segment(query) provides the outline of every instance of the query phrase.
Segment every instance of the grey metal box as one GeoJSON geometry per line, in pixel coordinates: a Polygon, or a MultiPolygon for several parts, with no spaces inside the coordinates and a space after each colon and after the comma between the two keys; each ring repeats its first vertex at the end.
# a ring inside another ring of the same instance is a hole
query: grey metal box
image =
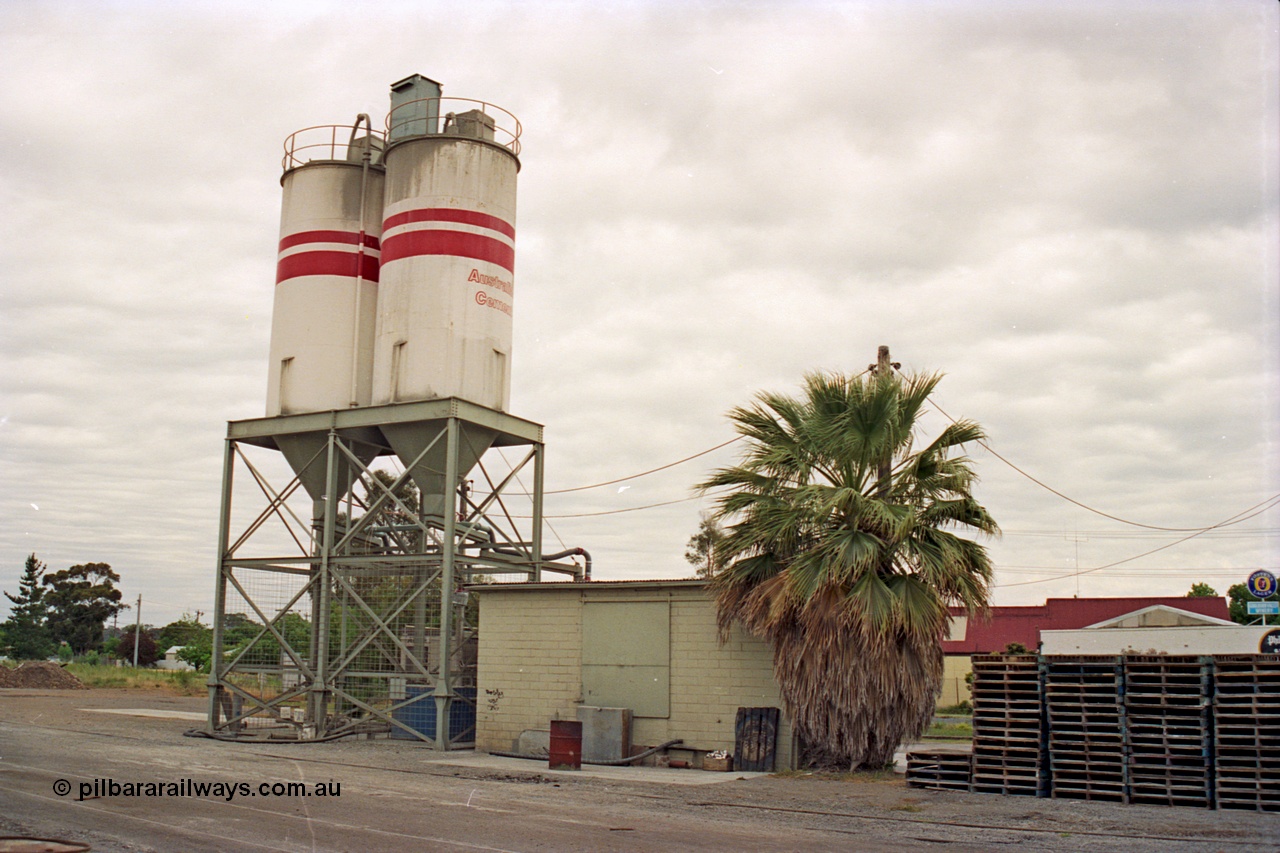
{"type": "Polygon", "coordinates": [[[582,724],[582,757],[584,761],[615,761],[630,757],[632,712],[630,708],[606,708],[580,705],[577,709],[577,718],[582,724]]]}

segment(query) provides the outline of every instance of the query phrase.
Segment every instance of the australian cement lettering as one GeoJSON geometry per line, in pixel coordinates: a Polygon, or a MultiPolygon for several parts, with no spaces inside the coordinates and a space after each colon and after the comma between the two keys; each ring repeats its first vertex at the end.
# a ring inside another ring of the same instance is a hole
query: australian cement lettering
{"type": "Polygon", "coordinates": [[[512,306],[508,303],[498,299],[482,291],[475,292],[475,300],[477,304],[486,306],[503,312],[508,315],[512,315],[512,306]]]}
{"type": "MultiPolygon", "coordinates": [[[[507,295],[508,300],[512,297],[514,286],[511,280],[504,279],[499,276],[480,273],[478,269],[474,268],[470,271],[467,281],[494,288],[507,295]]],[[[475,291],[475,302],[479,305],[486,306],[502,312],[508,315],[512,315],[512,307],[510,302],[496,297],[484,291],[475,291]]]]}
{"type": "Polygon", "coordinates": [[[478,269],[473,268],[468,278],[468,282],[475,282],[486,286],[495,288],[505,293],[509,296],[513,296],[513,282],[509,280],[503,279],[499,276],[483,274],[478,271],[478,269]]]}

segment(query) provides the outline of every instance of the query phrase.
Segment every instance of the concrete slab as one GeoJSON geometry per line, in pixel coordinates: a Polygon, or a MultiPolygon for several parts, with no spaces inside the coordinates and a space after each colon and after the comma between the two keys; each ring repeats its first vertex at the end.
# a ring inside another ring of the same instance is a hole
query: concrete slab
{"type": "Polygon", "coordinates": [[[76,710],[91,713],[101,713],[154,718],[180,719],[184,720],[203,721],[207,719],[207,713],[171,710],[138,708],[132,709],[81,708],[76,710]]]}
{"type": "Polygon", "coordinates": [[[769,776],[771,774],[759,772],[716,772],[691,769],[679,769],[637,766],[584,765],[580,771],[549,770],[546,759],[531,760],[492,755],[472,750],[457,750],[444,753],[424,751],[423,759],[430,764],[516,773],[538,773],[548,777],[589,778],[616,781],[639,782],[663,785],[698,786],[769,776]]]}

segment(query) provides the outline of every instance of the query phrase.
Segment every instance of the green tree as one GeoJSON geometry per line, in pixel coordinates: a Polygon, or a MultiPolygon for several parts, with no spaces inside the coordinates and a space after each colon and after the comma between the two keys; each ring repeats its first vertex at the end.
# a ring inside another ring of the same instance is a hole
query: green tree
{"type": "Polygon", "coordinates": [[[54,641],[68,643],[74,654],[81,655],[102,643],[105,621],[128,607],[121,602],[122,594],[116,586],[121,578],[107,563],[89,563],[72,566],[68,569],[43,576],[43,583],[48,586],[46,601],[49,609],[48,622],[54,641]]]}
{"type": "MultiPolygon", "coordinates": [[[[422,531],[414,527],[421,511],[421,502],[418,488],[411,479],[407,479],[396,489],[391,488],[398,476],[382,469],[375,469],[370,472],[372,481],[364,482],[365,504],[371,506],[389,490],[396,500],[388,500],[375,511],[359,539],[358,547],[373,554],[387,551],[416,552],[422,549],[422,531]]],[[[346,511],[339,511],[337,519],[339,532],[348,529],[348,519],[346,511]]],[[[357,512],[350,522],[360,521],[364,515],[357,512]]]]}
{"type": "Polygon", "coordinates": [[[1197,582],[1192,585],[1186,597],[1190,598],[1195,597],[1216,597],[1218,594],[1214,588],[1206,583],[1202,582],[1197,582]]]}
{"type": "Polygon", "coordinates": [[[716,550],[718,544],[724,537],[724,532],[717,520],[709,513],[702,513],[698,530],[687,543],[685,554],[686,561],[696,567],[696,576],[700,578],[711,578],[722,566],[722,561],[718,558],[716,550]]]}
{"type": "Polygon", "coordinates": [[[47,567],[33,552],[26,560],[24,571],[19,581],[19,592],[16,596],[6,591],[5,595],[12,604],[9,617],[0,627],[0,647],[7,647],[7,653],[13,658],[21,660],[46,658],[57,648],[51,637],[47,623],[48,607],[45,600],[46,592],[42,585],[42,579],[47,567]]]}
{"type": "MultiPolygon", "coordinates": [[[[311,653],[311,623],[297,612],[289,611],[274,620],[275,627],[283,636],[289,645],[302,659],[307,660],[311,653]]],[[[265,633],[248,651],[243,661],[254,665],[277,666],[284,665],[293,666],[293,660],[284,653],[280,644],[271,633],[265,633]]],[[[255,629],[244,641],[251,640],[261,629],[261,625],[255,625],[255,629]]],[[[239,650],[224,652],[224,658],[234,657],[239,650]]]]}
{"type": "Polygon", "coordinates": [[[183,646],[209,634],[211,629],[199,621],[200,613],[198,612],[194,617],[186,613],[179,619],[166,625],[159,629],[157,637],[157,645],[162,654],[174,646],[183,646]]]}
{"type": "Polygon", "coordinates": [[[1249,615],[1247,606],[1249,602],[1256,602],[1261,600],[1248,591],[1247,583],[1238,583],[1231,586],[1227,591],[1229,614],[1230,620],[1243,625],[1255,623],[1268,624],[1280,624],[1280,617],[1272,616],[1249,615]]]}
{"type": "Polygon", "coordinates": [[[225,615],[223,622],[223,643],[225,647],[233,647],[242,645],[252,639],[261,630],[261,625],[245,614],[232,612],[225,615]]]}
{"type": "Polygon", "coordinates": [[[954,453],[965,444],[985,438],[978,424],[965,420],[947,426],[933,440],[916,450],[920,413],[941,375],[915,375],[901,378],[887,370],[872,376],[809,375],[799,398],[761,393],[752,406],[735,408],[728,416],[748,442],[738,465],[716,471],[701,488],[731,490],[719,498],[716,518],[727,526],[720,549],[726,565],[713,579],[722,639],[735,622],[772,645],[774,671],[789,715],[804,743],[806,761],[818,766],[879,767],[889,762],[898,743],[922,734],[931,719],[944,673],[941,646],[948,621],[948,605],[959,605],[978,615],[987,611],[992,569],[985,547],[957,532],[997,534],[996,522],[971,494],[976,478],[969,458],[954,453]]]}
{"type": "Polygon", "coordinates": [[[212,637],[211,632],[204,636],[194,638],[181,647],[177,655],[178,659],[189,664],[198,671],[205,673],[209,672],[212,655],[212,637]]]}
{"type": "MultiPolygon", "coordinates": [[[[137,633],[137,662],[139,667],[147,667],[154,663],[161,655],[158,649],[157,644],[150,631],[144,626],[142,630],[137,633]]],[[[117,649],[117,654],[121,660],[127,664],[132,664],[134,659],[135,627],[131,625],[123,630],[117,649]]]]}

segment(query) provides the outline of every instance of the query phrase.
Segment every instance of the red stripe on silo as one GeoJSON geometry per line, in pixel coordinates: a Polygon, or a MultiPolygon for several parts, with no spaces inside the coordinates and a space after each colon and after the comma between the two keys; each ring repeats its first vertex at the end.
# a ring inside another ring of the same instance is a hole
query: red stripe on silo
{"type": "Polygon", "coordinates": [[[495,264],[513,273],[515,254],[511,246],[497,239],[471,233],[431,229],[405,232],[386,238],[382,248],[382,264],[409,257],[427,255],[447,255],[470,258],[495,264]]]}
{"type": "MultiPolygon", "coordinates": [[[[329,230],[316,230],[295,233],[281,239],[279,247],[281,251],[294,246],[309,243],[336,243],[357,245],[360,241],[360,235],[356,232],[329,230]]],[[[364,238],[364,245],[370,248],[379,249],[379,239],[366,234],[364,238]]]]}
{"type": "Polygon", "coordinates": [[[357,256],[361,261],[361,275],[364,280],[375,282],[379,280],[379,259],[370,255],[358,255],[353,252],[331,251],[298,252],[278,260],[276,284],[295,277],[323,275],[350,277],[357,277],[357,256]]]}
{"type": "Polygon", "coordinates": [[[415,222],[437,221],[442,222],[454,222],[488,228],[503,234],[512,239],[516,238],[514,227],[501,218],[476,211],[450,208],[427,208],[407,211],[393,215],[385,220],[383,224],[384,232],[398,226],[415,222]]]}

